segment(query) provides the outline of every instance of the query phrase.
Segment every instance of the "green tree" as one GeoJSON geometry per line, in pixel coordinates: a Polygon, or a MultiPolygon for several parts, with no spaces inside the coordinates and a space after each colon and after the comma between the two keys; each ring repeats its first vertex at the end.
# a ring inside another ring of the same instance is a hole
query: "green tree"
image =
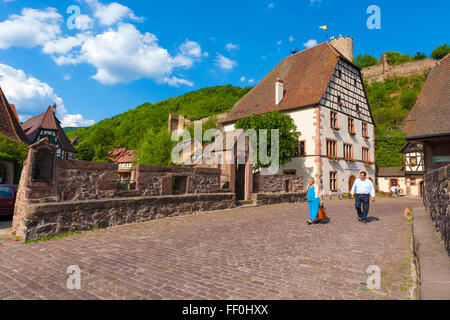
{"type": "Polygon", "coordinates": [[[426,54],[422,52],[417,52],[415,56],[414,55],[413,60],[418,61],[418,60],[422,60],[427,58],[426,54]]]}
{"type": "Polygon", "coordinates": [[[176,144],[176,142],[171,141],[171,135],[167,129],[163,129],[156,133],[152,130],[149,130],[145,136],[139,153],[139,158],[138,163],[145,165],[164,165],[162,166],[172,165],[171,155],[172,151],[176,144]]]}
{"type": "Polygon", "coordinates": [[[358,55],[354,60],[355,65],[356,65],[360,68],[364,68],[376,65],[378,62],[378,60],[374,57],[370,55],[366,54],[364,55],[358,55]]]}
{"type": "MultiPolygon", "coordinates": [[[[245,131],[253,128],[257,133],[262,129],[266,129],[268,133],[267,136],[267,144],[268,156],[271,157],[271,130],[278,129],[279,131],[279,156],[280,166],[290,162],[294,153],[295,149],[298,145],[300,134],[298,131],[293,119],[290,116],[281,114],[277,110],[269,113],[253,115],[252,117],[238,120],[235,126],[238,129],[242,129],[245,131]]],[[[263,165],[258,153],[256,166],[254,166],[254,170],[271,166],[269,165],[263,165]]],[[[262,141],[259,137],[257,144],[258,150],[262,141]]]]}
{"type": "MultiPolygon", "coordinates": [[[[191,120],[198,120],[215,115],[228,112],[232,109],[233,105],[247,93],[251,88],[243,88],[227,85],[201,89],[201,90],[190,92],[178,97],[171,98],[154,104],[150,103],[146,103],[136,108],[119,115],[104,120],[88,128],[81,128],[75,131],[69,130],[68,137],[72,139],[78,136],[80,144],[84,142],[92,145],[94,149],[94,156],[91,158],[95,161],[106,161],[108,157],[104,150],[110,151],[116,148],[126,148],[131,150],[135,150],[141,147],[145,136],[150,129],[156,134],[162,130],[167,131],[169,114],[172,113],[182,115],[191,120]]],[[[205,128],[211,128],[217,125],[211,121],[205,124],[205,128]]]]}
{"type": "Polygon", "coordinates": [[[398,52],[394,52],[390,51],[391,52],[386,52],[387,61],[389,65],[395,66],[401,64],[411,61],[412,61],[412,59],[409,54],[402,54],[398,52]]]}
{"type": "Polygon", "coordinates": [[[395,130],[387,130],[380,128],[376,128],[376,140],[375,144],[376,148],[376,161],[378,167],[403,167],[403,155],[400,151],[406,142],[404,135],[402,131],[397,129],[395,130]]]}
{"type": "Polygon", "coordinates": [[[91,144],[87,142],[83,141],[76,147],[77,153],[77,159],[84,161],[92,161],[95,156],[95,147],[91,144]]]}
{"type": "Polygon", "coordinates": [[[27,145],[21,142],[17,142],[7,137],[0,133],[0,159],[6,161],[13,162],[15,167],[14,178],[14,183],[17,184],[19,183],[21,173],[24,160],[25,160],[28,154],[28,150],[27,145]]]}
{"type": "Polygon", "coordinates": [[[406,89],[408,90],[403,91],[400,97],[400,103],[402,107],[403,108],[410,111],[415,104],[418,96],[418,92],[414,90],[410,89],[406,89]]]}
{"type": "Polygon", "coordinates": [[[432,58],[438,60],[440,60],[445,57],[449,52],[450,54],[450,47],[447,43],[443,44],[445,45],[439,46],[435,49],[433,51],[431,55],[432,58]]]}

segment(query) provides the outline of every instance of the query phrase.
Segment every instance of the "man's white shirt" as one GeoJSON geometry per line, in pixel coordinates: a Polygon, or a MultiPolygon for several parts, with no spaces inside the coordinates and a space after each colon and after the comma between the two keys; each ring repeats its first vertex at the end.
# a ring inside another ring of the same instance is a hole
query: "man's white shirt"
{"type": "Polygon", "coordinates": [[[356,194],[369,194],[373,197],[377,196],[376,195],[375,189],[371,180],[367,179],[363,180],[359,179],[357,179],[354,184],[352,188],[351,193],[352,196],[356,194]]]}

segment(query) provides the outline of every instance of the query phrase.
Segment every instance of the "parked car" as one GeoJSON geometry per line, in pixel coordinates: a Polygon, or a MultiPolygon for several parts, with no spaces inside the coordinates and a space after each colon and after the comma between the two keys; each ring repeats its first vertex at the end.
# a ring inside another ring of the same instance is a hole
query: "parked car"
{"type": "Polygon", "coordinates": [[[14,211],[16,194],[15,189],[13,185],[0,185],[0,216],[9,216],[13,215],[14,211]]]}

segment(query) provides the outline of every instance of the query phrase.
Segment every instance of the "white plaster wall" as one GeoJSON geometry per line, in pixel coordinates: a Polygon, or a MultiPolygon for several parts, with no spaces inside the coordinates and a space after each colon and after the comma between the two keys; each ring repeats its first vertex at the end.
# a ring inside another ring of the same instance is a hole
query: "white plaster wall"
{"type": "Polygon", "coordinates": [[[356,136],[352,136],[348,131],[348,116],[338,112],[338,125],[341,131],[333,131],[330,125],[331,117],[331,109],[321,106],[321,136],[322,149],[321,151],[322,155],[327,155],[327,139],[333,139],[338,141],[338,154],[337,156],[342,158],[344,155],[344,143],[353,144],[354,159],[362,162],[362,148],[365,147],[370,149],[370,161],[375,161],[374,131],[374,127],[372,124],[368,124],[369,139],[362,138],[362,121],[358,119],[354,119],[354,121],[356,136]]]}
{"type": "MultiPolygon", "coordinates": [[[[384,192],[390,192],[389,178],[387,177],[378,177],[378,179],[379,191],[384,192]]],[[[397,179],[401,190],[401,195],[407,195],[406,188],[406,178],[402,177],[398,178],[394,178],[397,179]]]]}
{"type": "Polygon", "coordinates": [[[315,144],[314,137],[316,134],[316,128],[314,125],[315,119],[314,121],[315,112],[316,108],[312,107],[308,108],[304,108],[290,112],[284,112],[284,114],[291,116],[298,130],[301,134],[299,140],[306,140],[306,154],[309,156],[315,155],[315,144]]]}
{"type": "Polygon", "coordinates": [[[379,191],[384,192],[390,192],[389,182],[389,178],[381,177],[379,177],[377,178],[379,191]]]}
{"type": "Polygon", "coordinates": [[[283,112],[283,114],[289,115],[293,119],[298,131],[302,134],[299,139],[301,141],[305,141],[305,149],[306,155],[305,157],[293,158],[291,162],[280,169],[280,174],[282,174],[284,170],[297,170],[297,175],[302,177],[305,184],[308,178],[316,176],[318,169],[316,163],[317,156],[315,152],[315,144],[314,137],[316,134],[316,129],[314,125],[315,107],[311,107],[309,108],[304,108],[288,112],[283,112]]]}
{"type": "Polygon", "coordinates": [[[362,121],[358,119],[354,119],[356,136],[349,135],[348,126],[348,116],[342,113],[338,113],[338,125],[341,131],[333,131],[330,125],[331,117],[331,110],[326,107],[320,106],[321,111],[321,150],[323,166],[323,180],[325,192],[329,192],[330,188],[329,180],[331,171],[338,172],[338,186],[342,192],[350,192],[349,187],[349,179],[353,174],[357,179],[361,171],[366,171],[369,177],[375,182],[375,165],[365,165],[362,161],[362,147],[370,148],[370,161],[374,161],[375,157],[374,134],[374,126],[368,123],[369,140],[362,137],[362,121]],[[345,161],[341,160],[336,162],[330,161],[327,157],[327,139],[337,140],[337,155],[340,159],[344,157],[344,143],[353,144],[353,150],[354,158],[359,166],[359,170],[349,170],[345,161]]]}
{"type": "Polygon", "coordinates": [[[232,124],[228,124],[223,127],[223,131],[226,132],[231,132],[235,130],[235,123],[230,123],[232,124]]]}

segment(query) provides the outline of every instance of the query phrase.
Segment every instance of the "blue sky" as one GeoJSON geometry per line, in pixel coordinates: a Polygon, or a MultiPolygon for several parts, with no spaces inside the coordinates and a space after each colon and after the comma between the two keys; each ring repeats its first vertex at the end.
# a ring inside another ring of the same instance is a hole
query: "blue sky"
{"type": "Polygon", "coordinates": [[[434,48],[449,41],[450,0],[421,1],[341,0],[247,0],[139,1],[135,0],[111,2],[104,0],[0,0],[0,84],[11,103],[15,103],[22,120],[42,112],[51,103],[56,102],[59,106],[58,115],[65,126],[84,126],[118,114],[146,102],[155,102],[208,86],[230,84],[238,86],[255,85],[293,49],[302,50],[311,45],[325,41],[332,36],[351,36],[354,40],[355,55],[367,53],[379,57],[385,50],[413,54],[420,50],[429,55],[434,48]],[[365,23],[370,15],[365,12],[370,5],[378,5],[381,10],[381,29],[370,30],[365,23]],[[79,14],[66,13],[70,5],[79,6],[79,14]],[[318,28],[322,25],[329,25],[327,32],[318,28]]]}

